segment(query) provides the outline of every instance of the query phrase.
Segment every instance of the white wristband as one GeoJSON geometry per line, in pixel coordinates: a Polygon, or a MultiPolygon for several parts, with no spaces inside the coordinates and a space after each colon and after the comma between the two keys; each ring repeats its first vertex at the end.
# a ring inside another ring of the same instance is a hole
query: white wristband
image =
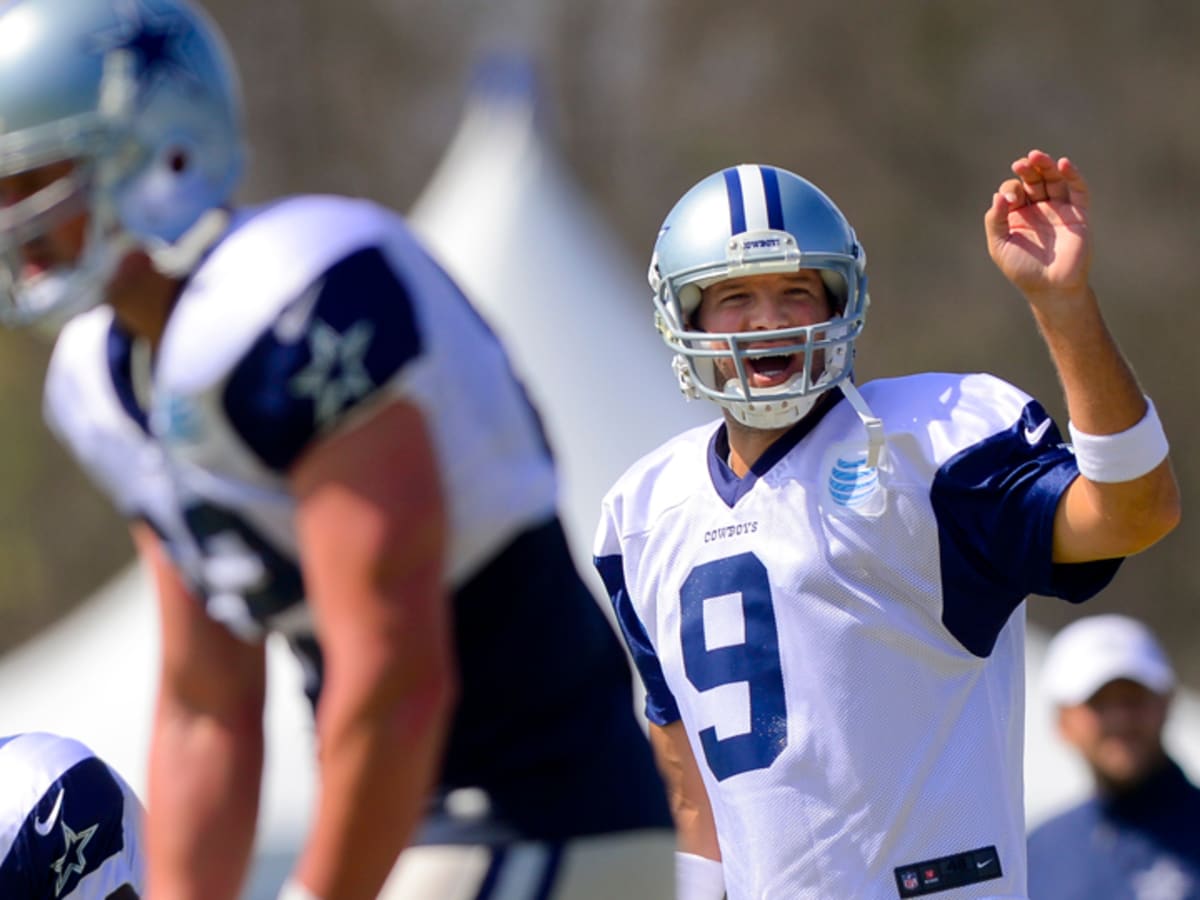
{"type": "Polygon", "coordinates": [[[299,882],[293,879],[289,879],[281,888],[276,900],[320,900],[320,898],[299,882]]]}
{"type": "Polygon", "coordinates": [[[725,888],[722,863],[699,855],[677,851],[675,856],[676,889],[675,900],[722,900],[725,896],[725,888]]]}
{"type": "Polygon", "coordinates": [[[1076,430],[1073,424],[1067,423],[1080,474],[1094,482],[1111,483],[1130,481],[1143,476],[1158,466],[1167,456],[1169,447],[1161,422],[1150,398],[1146,397],[1147,411],[1142,420],[1127,430],[1112,435],[1091,435],[1076,430]]]}

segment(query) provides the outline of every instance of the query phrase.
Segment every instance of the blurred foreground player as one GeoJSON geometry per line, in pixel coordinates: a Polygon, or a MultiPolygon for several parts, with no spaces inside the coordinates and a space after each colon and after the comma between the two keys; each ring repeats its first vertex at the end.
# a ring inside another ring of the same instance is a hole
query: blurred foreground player
{"type": "Polygon", "coordinates": [[[299,195],[241,210],[230,205],[243,171],[239,92],[222,38],[203,14],[184,0],[21,0],[0,6],[0,296],[8,323],[63,323],[45,386],[47,419],[128,519],[160,601],[163,657],[149,772],[148,891],[157,900],[237,898],[251,854],[263,761],[264,634],[284,633],[303,661],[316,714],[320,792],[312,824],[285,896],[345,900],[376,897],[402,847],[421,844],[391,877],[389,897],[661,897],[671,892],[671,823],[653,758],[630,705],[630,673],[618,640],[574,568],[556,511],[556,476],[538,421],[494,336],[397,215],[365,200],[299,195]]]}

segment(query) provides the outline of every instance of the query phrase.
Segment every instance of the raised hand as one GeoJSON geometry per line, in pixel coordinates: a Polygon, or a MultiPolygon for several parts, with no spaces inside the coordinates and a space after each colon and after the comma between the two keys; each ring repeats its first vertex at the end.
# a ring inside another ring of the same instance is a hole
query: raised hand
{"type": "Polygon", "coordinates": [[[1078,168],[1065,156],[1056,160],[1041,150],[1033,150],[1013,162],[1011,168],[1016,177],[1004,181],[994,195],[984,220],[990,257],[1006,277],[1033,303],[1050,296],[1075,293],[1087,290],[1091,248],[1087,219],[1089,198],[1087,185],[1078,168]]]}

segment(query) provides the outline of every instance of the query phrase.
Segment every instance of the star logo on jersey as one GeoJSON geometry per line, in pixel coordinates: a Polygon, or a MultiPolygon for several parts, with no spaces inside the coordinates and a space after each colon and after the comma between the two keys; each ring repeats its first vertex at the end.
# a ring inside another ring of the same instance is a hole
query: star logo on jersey
{"type": "Polygon", "coordinates": [[[357,322],[344,332],[339,332],[321,319],[313,319],[307,336],[310,359],[306,367],[290,379],[288,386],[294,396],[310,398],[314,405],[314,419],[319,427],[324,427],[356,400],[364,396],[375,386],[365,365],[366,355],[374,336],[374,325],[364,320],[357,322]]]}
{"type": "Polygon", "coordinates": [[[55,896],[61,896],[65,887],[73,875],[83,875],[87,868],[87,862],[83,852],[98,828],[97,823],[79,832],[74,831],[63,821],[62,830],[66,843],[63,855],[51,864],[51,869],[56,873],[55,896]]]}

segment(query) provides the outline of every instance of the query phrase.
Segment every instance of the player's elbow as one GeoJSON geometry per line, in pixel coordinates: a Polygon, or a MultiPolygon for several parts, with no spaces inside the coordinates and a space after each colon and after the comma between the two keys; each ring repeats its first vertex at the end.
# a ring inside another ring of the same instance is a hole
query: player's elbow
{"type": "Polygon", "coordinates": [[[1130,533],[1128,537],[1131,547],[1127,555],[1131,555],[1149,548],[1172,532],[1182,520],[1182,500],[1178,486],[1172,474],[1168,471],[1163,478],[1158,479],[1156,486],[1131,513],[1128,518],[1130,533]]]}

